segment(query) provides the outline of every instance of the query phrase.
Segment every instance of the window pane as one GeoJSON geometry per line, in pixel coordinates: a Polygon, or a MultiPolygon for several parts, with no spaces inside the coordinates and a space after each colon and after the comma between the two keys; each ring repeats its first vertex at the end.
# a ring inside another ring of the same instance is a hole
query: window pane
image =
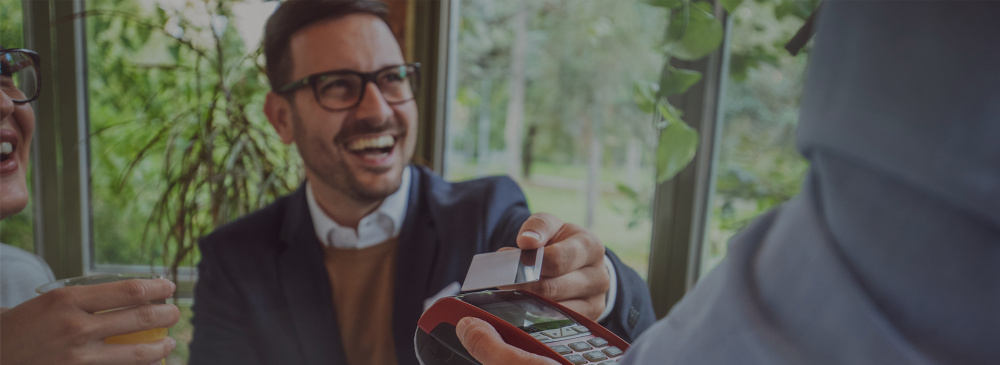
{"type": "MultiPolygon", "coordinates": [[[[29,198],[27,206],[20,212],[4,219],[0,225],[0,242],[17,247],[29,252],[34,252],[33,217],[32,199],[29,198]]],[[[21,0],[0,0],[0,14],[3,14],[3,19],[0,23],[0,46],[7,48],[25,48],[23,33],[23,13],[21,0]]],[[[26,183],[31,198],[33,190],[31,167],[29,163],[26,183]]]]}
{"type": "Polygon", "coordinates": [[[93,249],[95,266],[116,265],[194,266],[198,259],[196,239],[234,218],[255,210],[294,187],[299,177],[291,150],[283,147],[260,112],[267,86],[258,49],[262,25],[277,4],[257,1],[193,2],[160,0],[86,1],[86,40],[88,81],[93,249]]]}
{"type": "Polygon", "coordinates": [[[609,248],[645,277],[651,236],[650,205],[653,189],[653,148],[656,144],[652,116],[639,111],[632,96],[633,85],[640,80],[657,80],[663,60],[656,48],[666,24],[665,12],[636,0],[512,1],[464,0],[458,3],[460,17],[458,34],[455,94],[448,121],[444,175],[451,181],[496,174],[507,174],[519,181],[532,210],[553,213],[565,221],[591,228],[609,248]]]}
{"type": "Polygon", "coordinates": [[[798,193],[807,164],[794,147],[794,133],[797,123],[800,97],[803,89],[803,75],[807,57],[805,52],[793,57],[782,47],[802,25],[816,3],[809,1],[746,2],[733,14],[728,82],[722,101],[724,114],[719,135],[715,169],[715,189],[710,199],[711,211],[708,221],[702,255],[701,274],[705,274],[725,257],[728,242],[732,236],[758,215],[785,201],[798,193]]]}

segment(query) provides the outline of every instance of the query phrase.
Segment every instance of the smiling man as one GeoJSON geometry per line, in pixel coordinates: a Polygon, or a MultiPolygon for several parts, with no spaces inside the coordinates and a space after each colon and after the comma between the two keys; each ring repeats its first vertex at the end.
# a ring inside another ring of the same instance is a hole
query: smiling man
{"type": "Polygon", "coordinates": [[[300,77],[268,95],[265,112],[284,143],[295,143],[306,165],[306,176],[317,202],[324,212],[341,225],[356,226],[363,216],[373,212],[385,198],[398,190],[402,182],[403,171],[411,160],[416,143],[417,110],[413,91],[417,78],[417,64],[404,64],[402,54],[389,28],[378,16],[358,14],[309,26],[294,34],[288,42],[290,71],[300,77]],[[374,70],[366,74],[355,70],[374,70]]]}
{"type": "Polygon", "coordinates": [[[457,183],[446,182],[426,168],[410,164],[416,143],[418,118],[415,97],[421,66],[407,62],[385,20],[387,7],[379,1],[291,1],[282,4],[270,18],[265,29],[264,49],[271,89],[263,110],[283,142],[295,145],[305,163],[306,180],[297,191],[252,214],[223,227],[202,240],[198,283],[196,287],[190,363],[198,364],[417,364],[412,341],[421,312],[440,296],[456,294],[474,255],[507,247],[535,248],[546,245],[541,281],[517,288],[538,293],[598,321],[628,341],[634,338],[655,320],[645,283],[601,244],[591,232],[544,213],[531,215],[522,192],[510,178],[496,177],[457,183]]]}

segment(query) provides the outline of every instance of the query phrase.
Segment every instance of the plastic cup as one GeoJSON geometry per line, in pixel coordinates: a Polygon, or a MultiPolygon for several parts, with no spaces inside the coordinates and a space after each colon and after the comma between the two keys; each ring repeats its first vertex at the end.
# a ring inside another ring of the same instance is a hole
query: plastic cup
{"type": "MultiPolygon", "coordinates": [[[[136,279],[162,279],[166,277],[160,274],[146,273],[118,273],[112,274],[90,275],[54,281],[41,286],[35,289],[40,295],[55,289],[64,287],[100,284],[125,280],[136,279]]],[[[168,328],[156,328],[127,334],[113,336],[105,338],[105,343],[110,344],[134,344],[154,342],[167,337],[168,332],[168,328]]],[[[131,307],[123,307],[103,311],[95,313],[96,314],[109,312],[117,310],[126,309],[131,307]]],[[[164,300],[149,302],[151,303],[165,303],[164,300]]]]}

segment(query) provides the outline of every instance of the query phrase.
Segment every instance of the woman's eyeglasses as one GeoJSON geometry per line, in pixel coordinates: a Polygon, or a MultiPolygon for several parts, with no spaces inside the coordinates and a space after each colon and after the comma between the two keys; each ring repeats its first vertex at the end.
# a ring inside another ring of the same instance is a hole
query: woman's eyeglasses
{"type": "Polygon", "coordinates": [[[35,100],[39,96],[41,87],[40,72],[40,56],[33,51],[25,49],[5,49],[0,51],[0,90],[16,103],[27,103],[35,100]]]}

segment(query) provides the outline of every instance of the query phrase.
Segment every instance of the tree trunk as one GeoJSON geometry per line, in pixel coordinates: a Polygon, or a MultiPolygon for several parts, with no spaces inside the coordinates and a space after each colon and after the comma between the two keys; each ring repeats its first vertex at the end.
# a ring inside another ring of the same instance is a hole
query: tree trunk
{"type": "Polygon", "coordinates": [[[530,179],[531,167],[533,160],[533,146],[538,130],[538,126],[533,124],[533,125],[528,126],[522,153],[522,161],[523,175],[524,179],[528,180],[530,179]]]}
{"type": "Polygon", "coordinates": [[[515,33],[515,37],[511,52],[511,64],[509,82],[509,100],[507,106],[507,110],[505,130],[505,139],[507,155],[507,174],[516,180],[520,180],[522,171],[521,164],[521,150],[522,146],[521,139],[522,128],[524,121],[525,87],[525,54],[527,39],[527,14],[524,2],[520,2],[516,13],[512,20],[515,33]]]}
{"type": "Polygon", "coordinates": [[[624,171],[625,183],[630,187],[635,188],[639,185],[637,183],[639,180],[639,172],[641,156],[640,141],[630,137],[630,140],[626,147],[625,172],[624,171]]]}
{"type": "Polygon", "coordinates": [[[600,196],[599,180],[603,150],[600,139],[599,122],[593,119],[590,113],[584,113],[587,119],[584,122],[585,129],[584,134],[587,141],[587,176],[585,184],[586,200],[586,206],[585,227],[591,230],[594,226],[596,209],[600,196]]]}
{"type": "Polygon", "coordinates": [[[490,105],[492,85],[492,80],[488,77],[482,79],[482,85],[480,95],[480,104],[478,110],[478,130],[476,148],[477,148],[476,159],[476,175],[481,176],[485,175],[487,166],[489,161],[490,147],[491,116],[490,113],[491,109],[490,105]]]}

